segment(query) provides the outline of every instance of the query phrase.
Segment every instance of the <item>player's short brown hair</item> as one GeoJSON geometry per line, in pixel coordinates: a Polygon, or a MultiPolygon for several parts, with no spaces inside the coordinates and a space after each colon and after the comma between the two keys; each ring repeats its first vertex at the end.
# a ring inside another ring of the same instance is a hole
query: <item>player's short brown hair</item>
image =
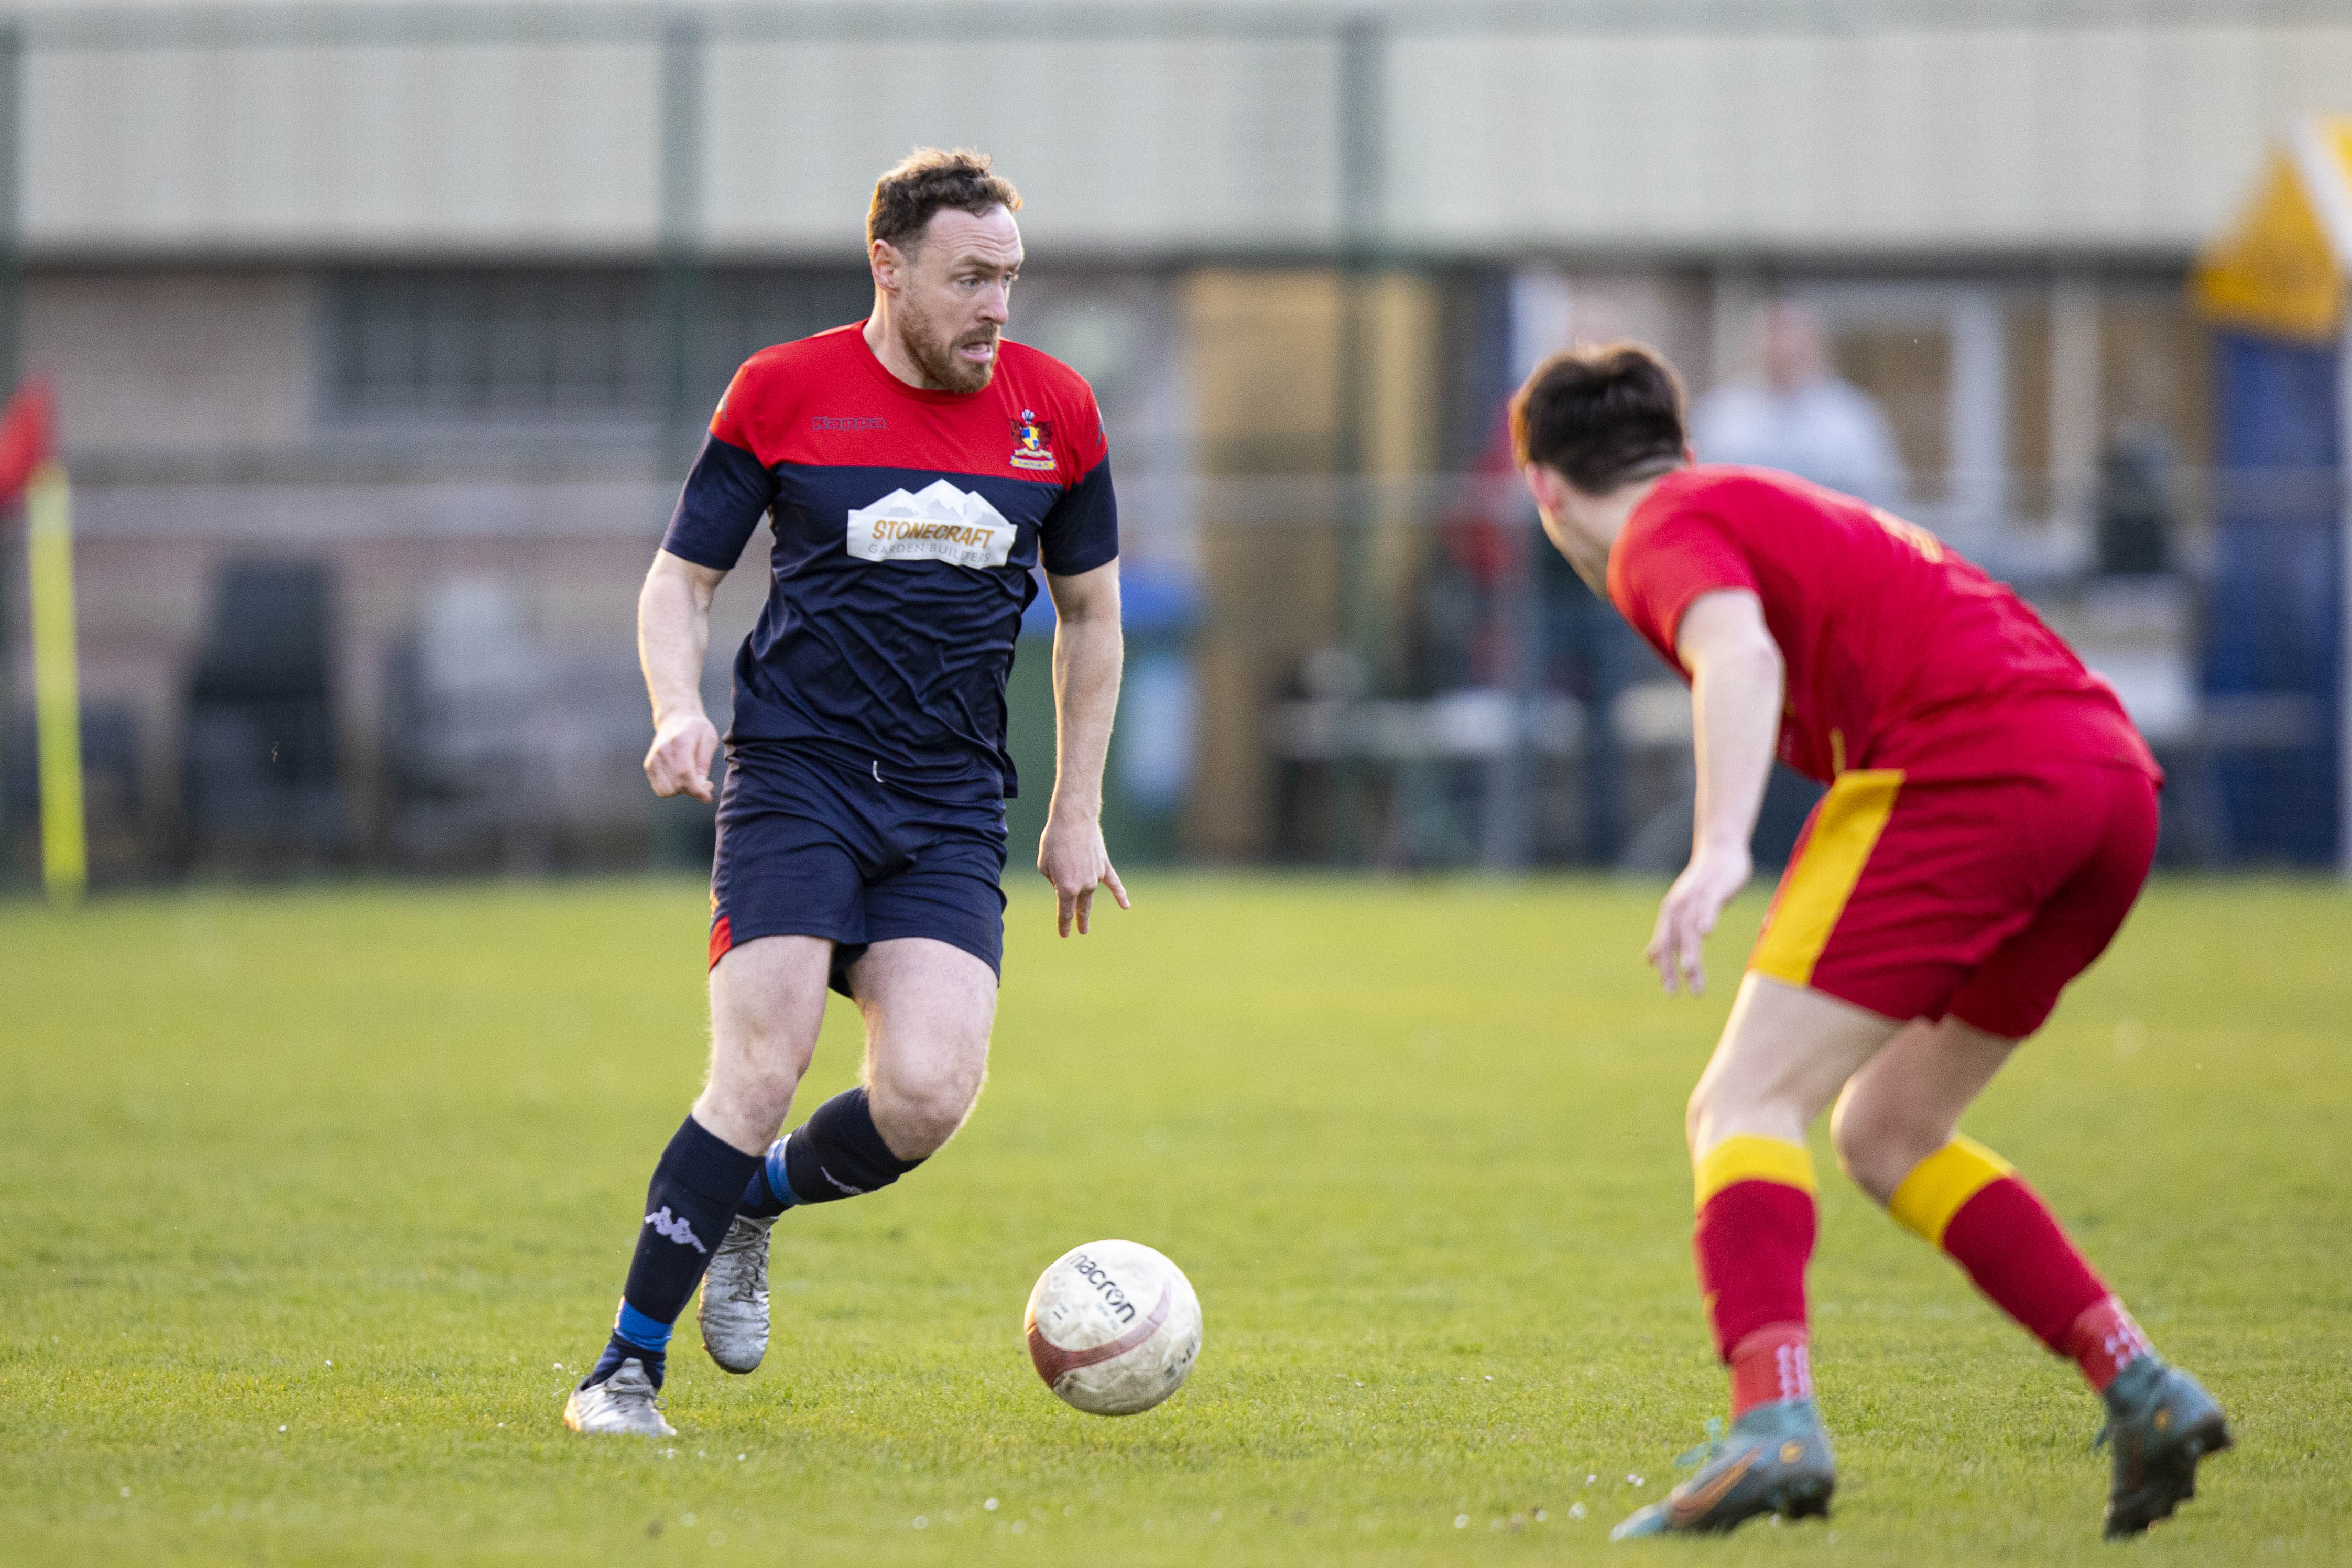
{"type": "Polygon", "coordinates": [[[1656,350],[1640,342],[1622,341],[1597,346],[1576,346],[1555,353],[1542,363],[1511,398],[1508,423],[1517,463],[1538,463],[1560,472],[1579,491],[1597,496],[1680,465],[1685,451],[1685,388],[1675,370],[1656,350]]]}
{"type": "Polygon", "coordinates": [[[991,154],[961,148],[949,150],[919,146],[877,179],[873,193],[866,226],[867,244],[884,240],[903,252],[918,247],[933,215],[950,208],[981,216],[998,205],[1017,211],[1023,204],[1011,182],[992,172],[991,154]]]}

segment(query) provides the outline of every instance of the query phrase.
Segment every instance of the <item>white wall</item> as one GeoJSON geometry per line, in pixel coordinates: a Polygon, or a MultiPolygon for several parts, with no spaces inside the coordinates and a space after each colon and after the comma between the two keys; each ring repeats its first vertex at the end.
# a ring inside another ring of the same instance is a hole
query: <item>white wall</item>
{"type": "Polygon", "coordinates": [[[54,252],[580,250],[642,249],[649,241],[656,197],[656,54],[644,47],[575,44],[429,48],[379,46],[49,50],[37,45],[26,63],[24,225],[29,249],[54,252]]]}
{"type": "Polygon", "coordinates": [[[1172,252],[1319,243],[1338,224],[1334,51],[1322,42],[1202,40],[1053,43],[1024,38],[989,44],[725,45],[713,50],[709,117],[712,135],[706,211],[711,240],[722,248],[856,251],[875,176],[917,143],[986,147],[1024,193],[1024,232],[1035,245],[1172,252]]]}
{"type": "MultiPolygon", "coordinates": [[[[1391,240],[1419,250],[1932,251],[2069,247],[2179,253],[2204,237],[2241,199],[2267,141],[2295,113],[2352,110],[2352,22],[2249,25],[2237,6],[2173,8],[2165,21],[2031,26],[1915,22],[1925,8],[1848,9],[1835,32],[1762,0],[1745,6],[1575,8],[1584,30],[1476,31],[1475,5],[1397,7],[1380,88],[1389,113],[1380,205],[1391,240]]],[[[405,42],[330,7],[296,15],[250,4],[177,46],[156,19],[100,28],[63,6],[38,6],[27,37],[25,228],[35,255],[645,253],[659,227],[659,50],[639,28],[656,13],[588,2],[485,12],[431,5],[443,42],[405,42]],[[275,43],[222,45],[219,26],[261,28],[275,43]]],[[[885,0],[860,7],[733,6],[716,13],[704,78],[700,229],[719,250],[790,256],[853,251],[873,174],[916,141],[989,146],[1028,195],[1031,238],[1069,252],[1127,256],[1328,249],[1339,239],[1340,51],[1328,36],[1118,37],[1149,11],[1120,3],[1040,15],[978,1],[922,11],[923,26],[890,25],[905,9],[885,0]]],[[[1327,13],[1297,4],[1244,10],[1291,30],[1327,13]]]]}
{"type": "Polygon", "coordinates": [[[2182,249],[2201,242],[2246,196],[2264,145],[2299,112],[2352,110],[2352,9],[2329,27],[1858,28],[1844,33],[1454,38],[1427,40],[1394,61],[1393,209],[1400,230],[1424,244],[1837,249],[2083,247],[2182,249]]]}

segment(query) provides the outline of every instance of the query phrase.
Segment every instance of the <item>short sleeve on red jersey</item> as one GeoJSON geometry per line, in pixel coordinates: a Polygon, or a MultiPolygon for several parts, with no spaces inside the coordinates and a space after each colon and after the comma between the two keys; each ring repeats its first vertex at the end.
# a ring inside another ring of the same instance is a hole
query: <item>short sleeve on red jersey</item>
{"type": "Polygon", "coordinates": [[[1118,554],[1117,505],[1098,407],[1091,396],[1085,397],[1076,440],[1072,443],[1074,462],[1080,475],[1043,520],[1039,531],[1040,557],[1047,573],[1060,576],[1075,575],[1106,564],[1118,554]]]}
{"type": "Polygon", "coordinates": [[[1758,590],[1756,573],[1737,542],[1703,512],[1670,512],[1653,518],[1637,511],[1612,551],[1607,577],[1611,598],[1628,621],[1670,661],[1679,662],[1675,651],[1679,621],[1693,601],[1706,593],[1728,589],[1758,590]]]}

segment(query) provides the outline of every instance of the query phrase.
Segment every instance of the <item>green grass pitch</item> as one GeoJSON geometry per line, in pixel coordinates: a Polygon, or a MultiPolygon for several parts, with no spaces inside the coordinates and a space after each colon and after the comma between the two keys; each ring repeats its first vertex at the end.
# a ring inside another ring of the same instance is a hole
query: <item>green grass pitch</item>
{"type": "MultiPolygon", "coordinates": [[[[2352,896],[2316,883],[2165,883],[1968,1124],[2042,1187],[2164,1348],[2224,1398],[2241,1438],[2180,1518],[2135,1547],[2102,1545],[2095,1401],[1932,1254],[1832,1179],[1813,1278],[1819,1377],[1843,1466],[1832,1525],[1750,1526],[1727,1542],[1609,1548],[1609,1525],[1671,1484],[1670,1459],[1723,1405],[1692,1284],[1680,1110],[1726,1005],[1662,999],[1637,959],[1655,891],[1607,884],[1251,880],[1149,879],[1087,941],[1055,942],[1047,900],[1017,890],[992,1083],[968,1131],[919,1175],[883,1195],[786,1217],[775,1258],[777,1344],[755,1377],[724,1377],[683,1324],[669,1393],[675,1443],[582,1442],[559,1426],[562,1395],[609,1324],[650,1163],[698,1083],[703,890],[686,880],[120,897],[64,916],[20,900],[0,917],[0,1558],[11,1563],[1271,1563],[1580,1561],[1618,1552],[1731,1563],[2329,1562],[2352,1558],[2352,896]],[[1188,1389],[1147,1415],[1105,1422],[1062,1408],[1027,1367],[1019,1315],[1034,1274],[1067,1246],[1110,1234],[1150,1241],[1186,1267],[1205,1305],[1206,1347],[1188,1389]]],[[[856,1019],[837,1005],[799,1115],[853,1076],[856,1019]]],[[[1729,972],[1761,906],[1752,898],[1713,950],[1729,972]]]]}

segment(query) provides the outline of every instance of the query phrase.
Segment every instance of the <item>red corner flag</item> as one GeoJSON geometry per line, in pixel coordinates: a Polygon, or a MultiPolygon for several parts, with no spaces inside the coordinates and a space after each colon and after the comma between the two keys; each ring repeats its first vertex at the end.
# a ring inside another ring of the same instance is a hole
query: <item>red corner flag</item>
{"type": "Polygon", "coordinates": [[[54,453],[55,409],[53,390],[44,378],[33,377],[21,384],[0,414],[0,508],[15,504],[22,496],[37,468],[54,453]]]}

